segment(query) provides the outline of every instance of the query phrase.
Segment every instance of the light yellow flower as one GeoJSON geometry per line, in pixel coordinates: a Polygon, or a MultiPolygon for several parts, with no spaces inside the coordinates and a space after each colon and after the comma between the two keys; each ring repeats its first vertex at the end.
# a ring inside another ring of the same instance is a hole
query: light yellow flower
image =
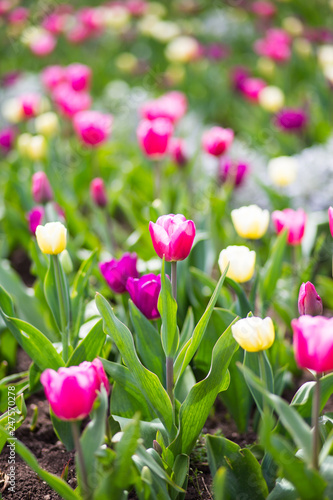
{"type": "Polygon", "coordinates": [[[43,135],[47,137],[52,137],[58,132],[59,128],[59,120],[57,115],[53,112],[47,112],[38,116],[35,120],[35,128],[37,133],[43,135]]]}
{"type": "Polygon", "coordinates": [[[118,69],[126,73],[132,73],[136,68],[138,64],[138,59],[133,54],[126,52],[121,54],[116,58],[115,63],[118,69]]]}
{"type": "Polygon", "coordinates": [[[317,54],[319,63],[322,68],[324,68],[328,66],[333,66],[333,45],[327,45],[323,45],[322,46],[318,48],[317,54]]]}
{"type": "Polygon", "coordinates": [[[18,123],[22,120],[24,116],[21,103],[18,98],[10,98],[3,103],[1,111],[3,116],[5,120],[11,123],[17,124],[18,123]]]}
{"type": "Polygon", "coordinates": [[[250,280],[254,273],[256,258],[256,253],[245,246],[229,246],[220,252],[218,263],[222,274],[229,263],[229,267],[226,276],[239,283],[242,283],[250,280]]]}
{"type": "Polygon", "coordinates": [[[43,253],[51,255],[56,255],[62,252],[66,247],[66,240],[67,230],[64,225],[59,222],[51,222],[43,226],[41,225],[37,226],[36,233],[37,242],[40,249],[43,253]]]}
{"type": "Polygon", "coordinates": [[[17,148],[19,152],[22,156],[28,156],[28,150],[30,142],[32,138],[32,135],[28,133],[24,133],[20,135],[19,135],[17,139],[17,148]]]}
{"type": "Polygon", "coordinates": [[[169,61],[181,63],[185,63],[189,62],[193,60],[197,57],[199,50],[199,45],[196,39],[192,37],[186,36],[179,36],[171,41],[167,46],[165,52],[166,56],[169,61]]]}
{"type": "Polygon", "coordinates": [[[272,77],[274,74],[276,67],[276,66],[273,60],[266,57],[259,57],[257,63],[257,68],[259,72],[263,75],[267,77],[272,77]]]}
{"type": "Polygon", "coordinates": [[[233,336],[239,345],[245,350],[249,352],[256,352],[268,349],[272,346],[275,338],[275,332],[273,323],[270,317],[263,319],[255,316],[242,319],[237,322],[231,327],[233,336]]]}
{"type": "Polygon", "coordinates": [[[304,28],[302,23],[297,17],[291,16],[287,16],[289,17],[284,18],[282,22],[282,26],[290,35],[294,36],[298,36],[302,34],[304,28]]]}
{"type": "Polygon", "coordinates": [[[244,238],[254,239],[258,239],[262,237],[266,232],[268,228],[269,222],[269,211],[261,209],[258,205],[251,205],[249,206],[244,206],[237,209],[232,210],[231,215],[232,221],[236,231],[238,235],[244,238]]]}
{"type": "Polygon", "coordinates": [[[303,37],[300,37],[295,39],[293,43],[293,47],[295,51],[299,56],[304,58],[309,57],[312,53],[312,47],[311,43],[307,39],[303,37]]]}
{"type": "Polygon", "coordinates": [[[284,94],[281,89],[275,86],[267,86],[261,90],[258,97],[259,103],[265,110],[274,113],[278,111],[283,107],[285,100],[284,94]]]}
{"type": "Polygon", "coordinates": [[[126,8],[119,5],[107,8],[101,9],[102,18],[101,21],[103,24],[109,28],[112,28],[116,30],[120,30],[124,28],[128,25],[130,21],[130,17],[128,12],[126,8]]]}
{"type": "Polygon", "coordinates": [[[296,180],[298,168],[298,163],[294,158],[286,156],[282,156],[270,160],[268,166],[268,173],[272,181],[276,186],[283,187],[288,186],[296,180]]]}
{"type": "Polygon", "coordinates": [[[47,151],[47,145],[45,137],[41,135],[34,135],[36,136],[32,136],[28,144],[27,145],[26,153],[28,157],[32,160],[36,161],[44,159],[46,155],[47,151]]]}

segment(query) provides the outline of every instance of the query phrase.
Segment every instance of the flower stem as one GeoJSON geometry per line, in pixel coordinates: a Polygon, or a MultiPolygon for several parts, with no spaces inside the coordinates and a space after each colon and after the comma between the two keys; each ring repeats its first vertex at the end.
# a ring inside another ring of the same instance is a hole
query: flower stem
{"type": "Polygon", "coordinates": [[[55,271],[55,275],[56,285],[59,303],[60,314],[61,330],[63,350],[63,358],[66,363],[68,360],[68,355],[69,333],[69,326],[67,318],[66,309],[66,304],[67,300],[66,293],[63,286],[63,281],[62,281],[60,264],[58,255],[52,255],[50,256],[53,260],[55,271]]]}
{"type": "Polygon", "coordinates": [[[174,371],[173,368],[173,358],[168,356],[166,358],[166,378],[167,392],[170,398],[172,405],[174,404],[174,398],[173,389],[174,391],[173,382],[174,371]]]}
{"type": "Polygon", "coordinates": [[[313,438],[313,450],[312,465],[315,470],[318,470],[319,466],[318,465],[319,443],[319,425],[320,403],[320,375],[316,373],[316,379],[314,391],[312,411],[312,416],[313,438]]]}
{"type": "Polygon", "coordinates": [[[78,461],[80,472],[80,477],[82,480],[82,494],[84,500],[90,500],[91,496],[89,491],[89,487],[87,481],[87,474],[84,459],[83,453],[81,445],[80,440],[79,430],[77,421],[72,421],[71,426],[73,437],[75,447],[77,454],[78,461]]]}
{"type": "Polygon", "coordinates": [[[174,299],[177,300],[177,261],[172,261],[171,264],[171,276],[172,292],[174,299]]]}

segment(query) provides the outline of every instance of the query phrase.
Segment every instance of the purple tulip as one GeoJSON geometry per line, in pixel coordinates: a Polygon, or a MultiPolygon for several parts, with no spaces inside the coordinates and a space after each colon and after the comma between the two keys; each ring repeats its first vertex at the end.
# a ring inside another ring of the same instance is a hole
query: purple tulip
{"type": "Polygon", "coordinates": [[[6,154],[11,150],[15,139],[16,131],[13,127],[7,127],[0,130],[0,151],[1,151],[6,154]]]}
{"type": "Polygon", "coordinates": [[[128,278],[126,288],[133,302],[137,307],[149,320],[153,320],[159,318],[160,316],[157,306],[159,296],[161,288],[161,275],[156,276],[155,274],[147,274],[139,278],[128,278]]]}
{"type": "Polygon", "coordinates": [[[44,208],[41,206],[37,206],[32,209],[32,210],[28,212],[27,217],[30,231],[34,236],[37,228],[37,226],[42,225],[42,221],[45,213],[44,208]]]}
{"type": "Polygon", "coordinates": [[[223,183],[227,181],[232,183],[236,187],[240,186],[244,181],[250,171],[249,165],[245,162],[233,162],[230,158],[226,158],[222,157],[220,162],[218,176],[221,183],[223,183]]]}
{"type": "Polygon", "coordinates": [[[276,115],[275,120],[275,125],[282,130],[289,131],[297,131],[303,128],[307,123],[308,119],[307,115],[303,109],[297,109],[287,108],[282,110],[276,115]]]}
{"type": "Polygon", "coordinates": [[[116,293],[124,293],[126,290],[126,285],[128,278],[138,278],[139,274],[137,270],[137,255],[134,253],[131,254],[127,252],[119,260],[113,259],[107,262],[103,262],[99,264],[100,270],[103,276],[113,292],[116,293]]]}

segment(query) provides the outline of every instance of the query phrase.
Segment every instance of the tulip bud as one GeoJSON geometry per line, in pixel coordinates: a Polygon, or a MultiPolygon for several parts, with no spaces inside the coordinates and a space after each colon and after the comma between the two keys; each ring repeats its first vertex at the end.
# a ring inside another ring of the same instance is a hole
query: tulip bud
{"type": "Polygon", "coordinates": [[[192,220],[188,220],[181,214],[170,214],[159,217],[155,223],[151,222],[149,224],[149,229],[155,251],[160,258],[164,257],[167,262],[184,260],[190,254],[194,239],[196,230],[194,222],[192,220]]]}
{"type": "Polygon", "coordinates": [[[41,79],[43,84],[50,92],[54,90],[58,85],[65,82],[65,70],[62,66],[56,65],[52,65],[54,66],[48,66],[42,71],[41,75],[41,79]]]}
{"type": "Polygon", "coordinates": [[[219,256],[218,263],[221,272],[222,274],[229,264],[228,270],[226,276],[239,283],[242,283],[250,280],[254,274],[256,258],[256,253],[245,246],[235,246],[228,246],[226,249],[222,250],[219,256]]]}
{"type": "Polygon", "coordinates": [[[41,171],[35,173],[32,177],[32,194],[34,199],[37,203],[41,203],[45,204],[53,199],[53,194],[52,189],[46,174],[41,171]]]}
{"type": "Polygon", "coordinates": [[[308,281],[308,282],[302,284],[300,288],[298,300],[298,309],[300,315],[307,315],[314,316],[321,315],[323,311],[322,299],[317,293],[315,287],[312,283],[308,281]]]}
{"type": "Polygon", "coordinates": [[[318,373],[333,370],[333,338],[332,334],[333,328],[333,318],[328,318],[320,316],[313,317],[308,315],[302,315],[297,319],[293,319],[291,323],[293,331],[293,342],[295,357],[297,363],[299,367],[304,369],[313,370],[318,373]]]}
{"type": "Polygon", "coordinates": [[[43,207],[41,206],[39,207],[35,207],[30,211],[28,212],[27,217],[30,231],[34,236],[38,226],[42,224],[43,217],[45,212],[43,207]]]}
{"type": "Polygon", "coordinates": [[[126,286],[128,278],[138,278],[139,274],[137,270],[137,255],[134,253],[131,254],[127,252],[119,260],[113,259],[107,262],[103,262],[99,264],[100,270],[103,276],[113,292],[116,293],[124,293],[126,290],[126,286]]]}
{"type": "Polygon", "coordinates": [[[44,136],[40,135],[34,135],[36,136],[32,136],[27,146],[27,155],[30,159],[35,161],[39,161],[45,158],[47,153],[47,144],[44,136]]]}
{"type": "Polygon", "coordinates": [[[65,72],[66,78],[75,92],[76,91],[85,91],[89,90],[91,79],[92,72],[90,67],[86,65],[78,63],[74,63],[66,67],[65,72]]]}
{"type": "Polygon", "coordinates": [[[157,306],[158,302],[158,298],[161,290],[161,275],[147,274],[138,279],[132,278],[128,278],[126,288],[133,302],[137,307],[149,320],[153,320],[159,318],[160,316],[157,306]]]}
{"type": "Polygon", "coordinates": [[[53,112],[48,112],[40,115],[35,119],[35,128],[37,133],[47,137],[52,137],[58,132],[59,128],[59,123],[58,116],[53,112]]]}
{"type": "Polygon", "coordinates": [[[11,127],[7,127],[0,130],[0,151],[6,154],[12,149],[16,134],[16,132],[15,128],[11,127]]]}
{"type": "Polygon", "coordinates": [[[172,138],[170,141],[169,148],[169,152],[171,156],[173,161],[180,167],[181,167],[185,166],[188,160],[185,151],[185,147],[184,142],[182,139],[178,138],[172,138]]]}
{"type": "Polygon", "coordinates": [[[300,244],[303,238],[305,230],[306,221],[307,217],[305,212],[301,208],[296,211],[290,209],[285,209],[282,211],[274,211],[272,214],[272,220],[275,226],[276,231],[279,235],[284,229],[287,229],[288,233],[287,241],[289,245],[296,245],[300,244]]]}
{"type": "Polygon", "coordinates": [[[238,320],[231,328],[233,336],[239,345],[245,350],[249,352],[256,352],[268,349],[272,346],[275,338],[275,332],[273,323],[270,317],[263,319],[253,316],[238,320]]]}
{"type": "Polygon", "coordinates": [[[92,147],[99,146],[107,140],[111,133],[111,129],[113,118],[111,114],[104,114],[97,111],[85,110],[76,113],[73,119],[73,123],[74,129],[77,135],[85,145],[92,147]]]}
{"type": "Polygon", "coordinates": [[[328,212],[329,223],[330,231],[333,238],[333,207],[329,207],[328,212]]]}
{"type": "Polygon", "coordinates": [[[60,253],[59,258],[64,271],[66,274],[70,274],[73,270],[73,264],[70,256],[67,250],[67,248],[60,253]]]}
{"type": "Polygon", "coordinates": [[[39,225],[36,230],[36,236],[38,245],[41,251],[46,254],[52,255],[56,255],[62,252],[66,247],[66,237],[67,231],[65,227],[59,222],[50,222],[43,226],[39,225]]]}
{"type": "Polygon", "coordinates": [[[221,157],[218,173],[218,178],[221,183],[229,182],[236,187],[241,186],[247,176],[250,172],[250,166],[245,162],[238,162],[240,161],[234,162],[229,158],[221,157]]]}
{"type": "Polygon", "coordinates": [[[291,108],[287,109],[283,109],[276,115],[274,123],[279,128],[284,131],[292,131],[296,132],[302,129],[307,125],[308,119],[307,115],[303,109],[294,109],[291,108]]]}
{"type": "Polygon", "coordinates": [[[140,122],[137,131],[137,136],[141,149],[145,154],[153,159],[160,159],[166,154],[170,138],[173,132],[173,126],[169,119],[162,118],[158,118],[152,121],[144,120],[140,122]]]}
{"type": "Polygon", "coordinates": [[[275,158],[271,159],[268,164],[268,173],[272,181],[276,186],[283,187],[287,186],[291,184],[296,180],[298,168],[298,162],[292,157],[282,156],[275,158]]]}
{"type": "Polygon", "coordinates": [[[269,222],[269,214],[268,210],[262,210],[259,206],[255,205],[251,205],[249,206],[245,206],[237,209],[232,210],[231,215],[232,221],[236,231],[238,235],[244,238],[254,239],[258,239],[262,237],[266,232],[268,228],[269,222]]]}
{"type": "Polygon", "coordinates": [[[233,130],[229,129],[225,129],[221,127],[214,127],[204,133],[202,139],[202,146],[205,151],[210,154],[214,156],[221,156],[231,145],[233,141],[234,135],[233,130]]]}
{"type": "Polygon", "coordinates": [[[91,181],[90,188],[90,194],[93,201],[96,205],[102,208],[104,208],[107,204],[107,195],[105,185],[103,179],[99,178],[96,178],[91,181]]]}

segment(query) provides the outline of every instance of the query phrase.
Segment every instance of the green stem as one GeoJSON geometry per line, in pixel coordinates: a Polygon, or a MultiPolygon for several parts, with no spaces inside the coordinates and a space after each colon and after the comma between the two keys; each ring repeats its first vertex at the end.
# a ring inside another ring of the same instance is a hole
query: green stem
{"type": "Polygon", "coordinates": [[[175,300],[177,300],[177,261],[172,261],[171,264],[171,280],[172,290],[172,294],[175,300]]]}
{"type": "MultiPolygon", "coordinates": [[[[259,368],[260,378],[264,383],[266,389],[268,388],[267,385],[267,378],[266,367],[265,363],[264,352],[263,351],[259,351],[258,353],[259,361],[259,368]]],[[[267,407],[267,404],[263,395],[263,409],[264,413],[267,407]]]]}
{"type": "Polygon", "coordinates": [[[66,309],[66,304],[67,300],[66,293],[63,286],[63,281],[62,281],[60,264],[58,255],[51,255],[54,264],[55,272],[56,285],[59,303],[60,313],[61,330],[63,350],[63,358],[66,363],[68,360],[68,356],[69,334],[69,326],[67,318],[66,309]]]}
{"type": "Polygon", "coordinates": [[[154,172],[154,197],[155,199],[159,199],[161,195],[161,186],[162,176],[161,165],[160,161],[156,161],[154,165],[153,164],[154,172]]]}
{"type": "Polygon", "coordinates": [[[316,373],[316,379],[313,399],[312,414],[313,439],[313,448],[312,465],[315,470],[318,470],[319,466],[318,465],[319,443],[319,425],[320,403],[320,375],[316,373]]]}
{"type": "Polygon", "coordinates": [[[173,389],[174,391],[173,382],[174,373],[173,366],[173,358],[168,356],[166,358],[166,380],[167,392],[171,401],[172,405],[174,404],[174,398],[173,389]]]}
{"type": "Polygon", "coordinates": [[[90,500],[91,498],[89,487],[87,481],[87,474],[84,459],[83,452],[80,441],[80,437],[78,423],[77,421],[72,421],[71,426],[74,443],[77,454],[78,461],[80,472],[79,476],[82,481],[82,494],[84,500],[90,500]]]}

